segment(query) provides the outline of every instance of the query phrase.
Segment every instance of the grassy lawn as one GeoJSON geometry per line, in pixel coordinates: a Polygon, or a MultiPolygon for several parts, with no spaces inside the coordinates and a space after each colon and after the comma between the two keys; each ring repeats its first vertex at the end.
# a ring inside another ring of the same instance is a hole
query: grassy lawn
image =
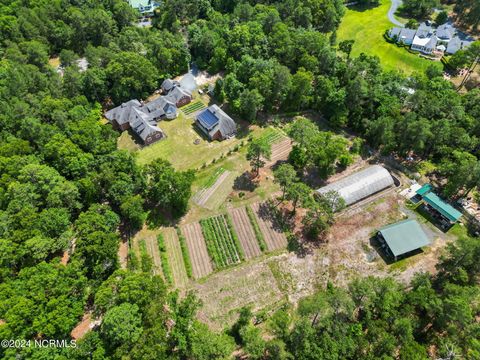
{"type": "Polygon", "coordinates": [[[118,148],[132,151],[137,154],[137,159],[140,164],[146,164],[157,158],[162,158],[166,159],[172,163],[176,169],[181,170],[200,168],[205,163],[209,163],[214,159],[219,159],[222,154],[226,156],[229,150],[247,139],[245,138],[234,138],[222,141],[208,141],[197,131],[192,118],[187,118],[180,110],[178,118],[171,120],[161,120],[158,125],[166,134],[166,139],[157,142],[148,146],[142,147],[135,143],[133,135],[126,131],[122,133],[118,140],[118,148]],[[198,139],[199,144],[193,143],[198,139]]]}
{"type": "Polygon", "coordinates": [[[398,47],[385,41],[383,37],[384,31],[394,26],[387,17],[387,13],[391,5],[391,0],[381,0],[380,6],[373,8],[368,8],[350,7],[348,8],[337,33],[337,41],[352,39],[355,40],[352,52],[352,56],[358,56],[361,52],[371,55],[375,55],[380,58],[382,66],[387,70],[400,70],[407,74],[417,71],[424,71],[431,63],[437,63],[441,67],[441,62],[435,62],[421,58],[417,55],[409,53],[406,49],[398,47]]]}

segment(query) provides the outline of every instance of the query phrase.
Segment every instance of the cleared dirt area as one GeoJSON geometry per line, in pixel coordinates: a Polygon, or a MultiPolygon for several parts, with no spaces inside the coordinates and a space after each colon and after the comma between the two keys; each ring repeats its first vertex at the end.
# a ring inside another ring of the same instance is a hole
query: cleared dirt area
{"type": "Polygon", "coordinates": [[[287,138],[273,144],[272,145],[272,150],[271,158],[266,164],[266,166],[271,167],[278,163],[279,162],[286,161],[290,152],[292,148],[292,143],[291,139],[287,138]]]}
{"type": "Polygon", "coordinates": [[[338,285],[346,285],[350,279],[358,275],[367,276],[392,276],[407,284],[417,272],[424,271],[434,272],[439,255],[449,240],[449,236],[443,233],[431,224],[427,222],[416,213],[405,208],[403,204],[403,199],[395,192],[388,192],[382,197],[347,212],[339,217],[331,229],[328,238],[326,261],[330,264],[329,272],[330,280],[338,285]],[[426,247],[423,252],[392,264],[387,265],[384,260],[372,245],[371,238],[380,227],[396,222],[407,217],[418,220],[421,224],[432,243],[430,247],[426,247]]]}
{"type": "Polygon", "coordinates": [[[167,228],[163,230],[163,234],[165,241],[166,250],[168,255],[169,262],[172,272],[175,287],[181,289],[185,288],[188,283],[188,279],[182,255],[180,244],[177,235],[175,228],[167,228]]]}
{"type": "Polygon", "coordinates": [[[264,203],[255,203],[250,206],[254,212],[257,219],[258,224],[264,236],[267,247],[269,251],[272,251],[283,248],[287,246],[287,240],[285,236],[274,219],[272,217],[269,210],[267,205],[264,203]]]}
{"type": "Polygon", "coordinates": [[[72,338],[76,340],[80,339],[85,336],[88,332],[101,323],[101,319],[96,319],[92,318],[92,313],[90,312],[86,312],[88,313],[85,313],[82,319],[71,332],[70,334],[72,338]]]}
{"type": "Polygon", "coordinates": [[[200,190],[194,195],[193,200],[194,202],[200,206],[205,206],[206,203],[215,191],[220,187],[222,183],[226,180],[230,173],[227,169],[219,176],[212,186],[200,190]]]}
{"type": "Polygon", "coordinates": [[[205,276],[211,273],[213,269],[210,258],[207,251],[201,228],[199,223],[195,222],[183,226],[181,230],[184,235],[186,239],[188,249],[192,265],[192,269],[193,277],[197,279],[205,276]]]}
{"type": "Polygon", "coordinates": [[[238,310],[244,306],[251,306],[254,311],[271,307],[279,306],[284,296],[278,286],[274,276],[268,265],[264,262],[257,262],[238,266],[234,268],[214,274],[201,284],[195,284],[193,288],[196,292],[199,298],[203,300],[203,306],[198,314],[199,318],[213,329],[220,330],[232,324],[238,316],[238,310]]]}
{"type": "Polygon", "coordinates": [[[128,242],[126,241],[122,241],[119,246],[118,253],[118,254],[120,265],[122,269],[126,269],[127,268],[128,250],[128,242]]]}
{"type": "Polygon", "coordinates": [[[255,234],[245,209],[243,206],[242,208],[230,209],[228,211],[231,217],[234,229],[237,235],[241,245],[244,251],[246,259],[250,259],[254,257],[259,256],[261,253],[255,234]]]}

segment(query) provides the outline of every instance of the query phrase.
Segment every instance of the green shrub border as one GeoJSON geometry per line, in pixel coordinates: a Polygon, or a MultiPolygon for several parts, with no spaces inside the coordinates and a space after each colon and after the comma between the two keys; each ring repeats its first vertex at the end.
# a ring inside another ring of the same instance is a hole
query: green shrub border
{"type": "Polygon", "coordinates": [[[193,275],[192,274],[192,266],[187,247],[186,240],[181,231],[179,227],[177,227],[176,230],[181,249],[183,259],[187,275],[188,278],[191,279],[193,275]]]}
{"type": "Polygon", "coordinates": [[[246,211],[249,218],[251,224],[253,228],[261,251],[263,252],[267,250],[267,248],[265,240],[263,234],[260,229],[254,213],[250,206],[246,205],[246,211]]]}

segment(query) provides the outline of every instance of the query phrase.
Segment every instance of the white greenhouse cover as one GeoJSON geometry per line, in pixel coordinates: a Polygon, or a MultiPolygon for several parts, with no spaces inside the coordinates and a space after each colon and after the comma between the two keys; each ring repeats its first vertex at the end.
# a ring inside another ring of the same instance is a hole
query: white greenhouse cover
{"type": "Polygon", "coordinates": [[[388,171],[380,165],[374,165],[355,173],[340,180],[332,183],[315,191],[320,194],[324,194],[335,190],[345,201],[347,206],[378,192],[393,185],[394,183],[393,179],[388,171]]]}

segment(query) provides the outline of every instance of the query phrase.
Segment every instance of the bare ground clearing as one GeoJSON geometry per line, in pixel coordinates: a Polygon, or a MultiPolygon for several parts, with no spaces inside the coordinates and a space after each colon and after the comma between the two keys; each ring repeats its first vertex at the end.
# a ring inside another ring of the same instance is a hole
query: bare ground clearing
{"type": "Polygon", "coordinates": [[[201,283],[197,283],[193,287],[200,299],[203,299],[203,305],[198,315],[199,319],[206,323],[213,329],[220,330],[232,324],[238,316],[238,310],[244,306],[252,306],[252,311],[273,307],[281,301],[284,297],[277,284],[272,272],[266,262],[262,262],[248,263],[214,274],[201,283]]]}
{"type": "Polygon", "coordinates": [[[256,203],[251,205],[252,209],[253,210],[260,228],[264,236],[267,247],[269,251],[273,251],[287,246],[287,240],[285,236],[274,219],[273,219],[268,207],[265,203],[256,203]]]}
{"type": "Polygon", "coordinates": [[[259,256],[261,253],[256,236],[244,207],[240,207],[242,208],[229,209],[229,213],[232,219],[233,226],[235,231],[238,236],[240,242],[245,254],[246,259],[250,259],[254,257],[259,256]]]}
{"type": "Polygon", "coordinates": [[[183,226],[181,230],[184,235],[185,236],[189,254],[192,263],[192,267],[193,277],[197,279],[205,276],[212,272],[213,268],[207,250],[200,225],[199,223],[195,222],[183,226]]]}

